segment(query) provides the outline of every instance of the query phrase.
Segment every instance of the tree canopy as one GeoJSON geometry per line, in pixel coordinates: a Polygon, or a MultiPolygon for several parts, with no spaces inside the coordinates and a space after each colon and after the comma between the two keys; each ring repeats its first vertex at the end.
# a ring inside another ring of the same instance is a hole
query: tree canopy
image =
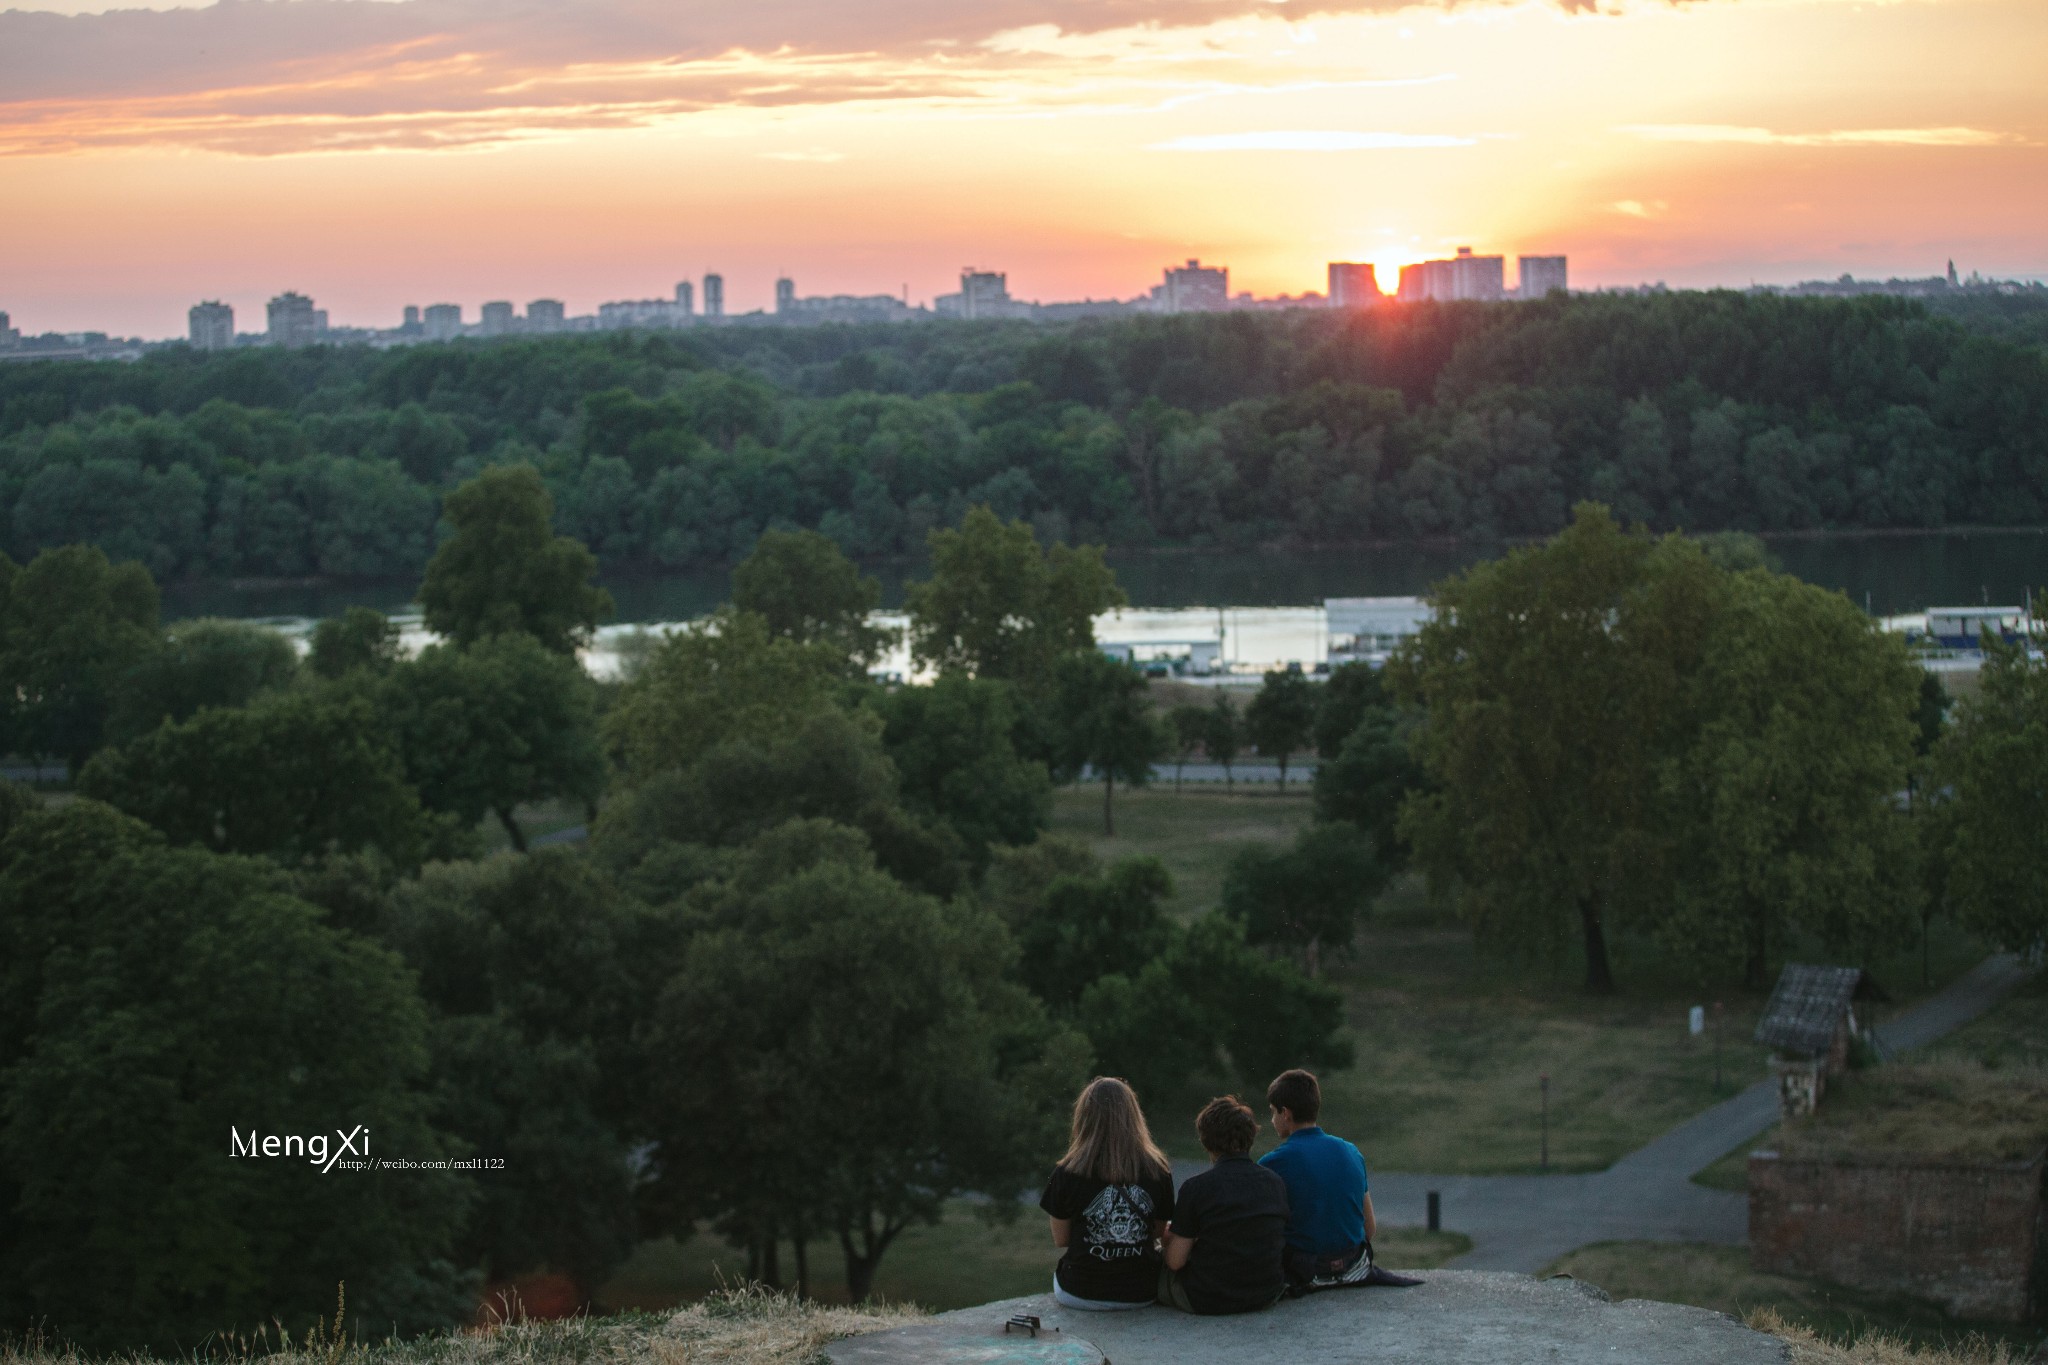
{"type": "Polygon", "coordinates": [[[591,583],[597,560],[579,541],[552,533],[553,499],[537,470],[523,464],[490,468],[446,496],[442,514],[453,531],[428,564],[419,594],[428,628],[464,646],[486,637],[513,632],[528,634],[555,652],[571,653],[612,609],[611,595],[591,583]]]}

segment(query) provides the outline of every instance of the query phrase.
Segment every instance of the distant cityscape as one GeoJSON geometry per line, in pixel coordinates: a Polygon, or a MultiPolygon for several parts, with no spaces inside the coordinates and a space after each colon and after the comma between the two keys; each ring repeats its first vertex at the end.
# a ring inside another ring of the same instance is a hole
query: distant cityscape
{"type": "MultiPolygon", "coordinates": [[[[1006,272],[964,268],[958,292],[937,296],[929,307],[910,304],[907,294],[802,296],[790,276],[775,280],[773,309],[728,315],[722,274],[677,282],[670,297],[604,302],[593,313],[570,315],[561,299],[535,298],[521,311],[509,300],[486,301],[471,320],[460,303],[409,304],[394,327],[331,326],[328,313],[306,295],[287,290],[268,301],[262,331],[237,332],[234,307],[213,299],[191,305],[185,338],[167,340],[123,339],[96,332],[25,335],[0,311],[0,361],[47,359],[133,359],[155,348],[183,344],[204,352],[263,346],[295,348],[324,344],[384,347],[451,340],[727,325],[804,325],[828,323],[908,323],[939,319],[1056,322],[1083,318],[1306,308],[1367,309],[1386,302],[1533,300],[1571,291],[1566,255],[1519,255],[1515,286],[1506,284],[1506,258],[1461,247],[1450,257],[1402,266],[1392,294],[1384,292],[1372,263],[1329,262],[1326,292],[1264,298],[1230,291],[1228,266],[1205,265],[1196,257],[1163,269],[1161,281],[1138,298],[1039,302],[1012,297],[1006,272]]],[[[1959,277],[1952,260],[1942,276],[1861,281],[1850,275],[1787,286],[1750,286],[1751,293],[1830,297],[1873,295],[1935,297],[1953,292],[2042,293],[2043,283],[1959,277]]],[[[1665,293],[1661,284],[1597,292],[1665,293]]]]}

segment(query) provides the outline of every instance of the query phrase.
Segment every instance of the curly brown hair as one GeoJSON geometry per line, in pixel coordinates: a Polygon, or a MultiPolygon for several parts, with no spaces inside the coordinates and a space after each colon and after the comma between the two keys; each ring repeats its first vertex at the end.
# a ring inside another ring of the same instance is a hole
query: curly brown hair
{"type": "Polygon", "coordinates": [[[1212,1098],[1195,1119],[1198,1137],[1206,1151],[1219,1156],[1247,1155],[1260,1128],[1253,1110],[1235,1095],[1212,1098]]]}

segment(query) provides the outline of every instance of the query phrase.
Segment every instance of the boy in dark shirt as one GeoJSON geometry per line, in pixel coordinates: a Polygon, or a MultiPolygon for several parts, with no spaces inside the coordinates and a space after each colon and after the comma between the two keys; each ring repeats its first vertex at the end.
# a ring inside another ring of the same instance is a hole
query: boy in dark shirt
{"type": "Polygon", "coordinates": [[[1197,1135],[1212,1161],[1212,1168],[1188,1179],[1176,1195],[1173,1218],[1165,1239],[1158,1302],[1197,1314],[1216,1315],[1256,1311],[1277,1302],[1287,1288],[1281,1260],[1289,1214],[1285,1182],[1250,1159],[1249,1153],[1259,1127],[1252,1110],[1235,1096],[1213,1099],[1197,1116],[1197,1135]]]}

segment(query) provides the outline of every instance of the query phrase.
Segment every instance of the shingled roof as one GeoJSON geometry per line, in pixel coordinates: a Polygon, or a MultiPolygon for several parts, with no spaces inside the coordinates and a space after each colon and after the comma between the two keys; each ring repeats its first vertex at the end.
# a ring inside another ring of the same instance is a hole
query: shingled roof
{"type": "Polygon", "coordinates": [[[1881,991],[1862,969],[1789,963],[1783,970],[1755,1032],[1755,1040],[1785,1052],[1814,1056],[1825,1054],[1831,1046],[1836,1029],[1854,999],[1881,996],[1881,991]]]}

